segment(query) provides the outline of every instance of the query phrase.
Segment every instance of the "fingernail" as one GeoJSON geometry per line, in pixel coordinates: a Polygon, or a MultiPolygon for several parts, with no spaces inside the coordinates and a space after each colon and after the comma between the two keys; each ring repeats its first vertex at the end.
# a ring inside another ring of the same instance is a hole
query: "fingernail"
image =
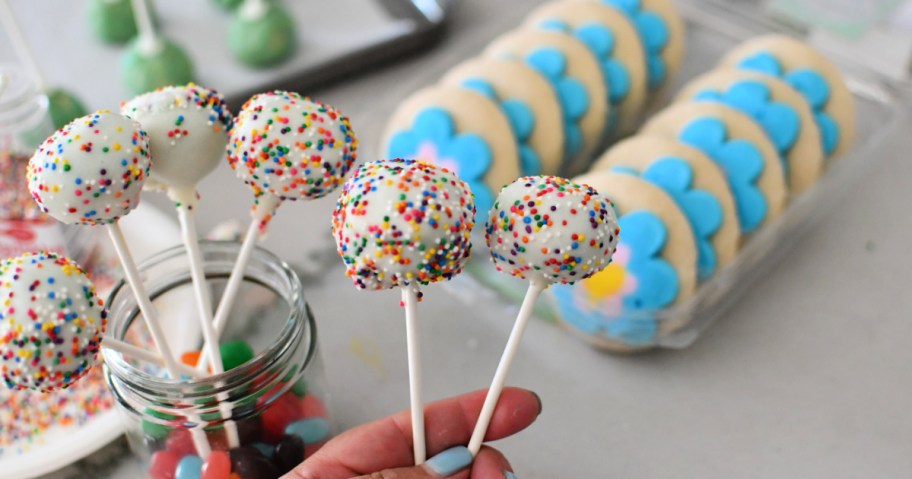
{"type": "Polygon", "coordinates": [[[472,463],[473,457],[468,449],[464,446],[455,446],[438,454],[426,461],[425,465],[436,474],[443,477],[448,476],[466,467],[472,463]]]}
{"type": "MultiPolygon", "coordinates": [[[[534,396],[537,402],[538,406],[538,414],[540,415],[542,411],[543,407],[543,404],[541,399],[539,395],[535,392],[530,390],[529,392],[534,396]]],[[[515,479],[515,477],[511,478],[507,478],[510,479],[515,479]]]]}
{"type": "Polygon", "coordinates": [[[504,479],[517,479],[516,475],[513,472],[509,471],[505,471],[504,474],[504,479]]]}

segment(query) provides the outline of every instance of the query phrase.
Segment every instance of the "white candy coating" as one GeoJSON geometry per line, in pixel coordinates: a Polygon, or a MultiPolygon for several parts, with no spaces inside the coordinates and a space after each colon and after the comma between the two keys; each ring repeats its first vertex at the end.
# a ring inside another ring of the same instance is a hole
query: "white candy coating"
{"type": "Polygon", "coordinates": [[[145,186],[161,186],[192,194],[197,183],[214,170],[223,158],[228,139],[228,131],[231,127],[232,117],[223,97],[216,91],[190,83],[183,86],[170,86],[137,96],[120,107],[122,114],[139,122],[150,138],[151,155],[154,160],[149,181],[145,186]]]}
{"type": "Polygon", "coordinates": [[[106,323],[106,313],[93,285],[85,273],[78,265],[67,258],[46,252],[26,254],[0,262],[0,372],[8,386],[17,389],[35,389],[43,391],[65,388],[88,372],[96,361],[106,323]]]}
{"type": "Polygon", "coordinates": [[[63,223],[96,225],[115,222],[138,205],[141,191],[150,169],[149,139],[136,121],[115,113],[101,111],[75,120],[56,132],[41,145],[29,162],[28,175],[29,190],[41,209],[63,223]]]}
{"type": "Polygon", "coordinates": [[[588,186],[576,184],[567,179],[550,176],[521,177],[503,188],[489,214],[486,229],[486,242],[491,251],[491,258],[498,270],[544,286],[555,282],[571,284],[593,275],[608,265],[617,245],[619,232],[617,216],[611,201],[588,186]]]}

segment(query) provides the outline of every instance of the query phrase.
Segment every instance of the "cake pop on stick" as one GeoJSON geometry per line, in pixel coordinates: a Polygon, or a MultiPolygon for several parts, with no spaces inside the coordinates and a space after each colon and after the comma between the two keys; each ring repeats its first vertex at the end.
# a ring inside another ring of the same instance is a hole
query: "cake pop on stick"
{"type": "Polygon", "coordinates": [[[78,98],[70,92],[61,88],[49,88],[18,24],[7,0],[0,0],[0,21],[20,59],[36,83],[39,90],[45,92],[48,98],[48,111],[55,128],[59,128],[75,118],[85,115],[86,109],[78,98]]]}
{"type": "Polygon", "coordinates": [[[572,284],[596,273],[608,265],[617,245],[619,231],[617,217],[610,200],[603,196],[590,187],[576,184],[567,179],[549,176],[519,178],[502,190],[488,216],[485,235],[491,258],[499,271],[528,280],[530,284],[490,387],[468,446],[473,456],[479,451],[511,365],[538,295],[552,283],[572,284]]]}
{"type": "MultiPolygon", "coordinates": [[[[42,211],[67,224],[94,225],[106,226],[123,269],[126,281],[132,289],[139,308],[169,375],[174,378],[180,377],[178,364],[168,345],[155,308],[146,290],[118,223],[119,218],[131,212],[139,203],[142,187],[149,174],[151,160],[148,136],[134,120],[105,110],[75,120],[56,132],[43,143],[30,160],[28,172],[29,190],[42,211]]],[[[194,442],[201,457],[206,457],[211,449],[202,430],[192,429],[194,442]]]]}
{"type": "Polygon", "coordinates": [[[409,363],[412,428],[416,465],[425,462],[425,452],[419,347],[416,313],[419,286],[451,278],[460,273],[470,254],[470,236],[475,214],[474,201],[469,186],[448,169],[413,160],[394,159],[371,162],[361,165],[346,183],[333,213],[332,228],[338,252],[346,266],[346,274],[358,289],[381,290],[400,287],[406,314],[406,331],[409,363]]]}
{"type": "MultiPolygon", "coordinates": [[[[175,203],[181,228],[182,241],[187,252],[201,330],[206,344],[218,344],[218,337],[213,324],[212,300],[206,280],[194,217],[198,200],[197,184],[221,162],[227,144],[232,118],[222,96],[215,91],[191,83],[183,86],[170,86],[137,96],[120,107],[122,114],[137,121],[149,135],[151,155],[154,159],[147,185],[164,190],[175,203]]],[[[207,348],[213,372],[217,374],[225,372],[219,347],[207,348]]],[[[240,441],[235,423],[227,420],[226,427],[230,447],[237,447],[240,441]]],[[[230,416],[230,405],[219,404],[223,414],[230,416]]]]}
{"type": "MultiPolygon", "coordinates": [[[[332,107],[291,92],[277,91],[254,95],[242,107],[233,124],[227,149],[227,159],[237,176],[253,189],[255,198],[251,223],[245,236],[237,259],[227,282],[214,319],[217,335],[224,328],[233,302],[242,282],[245,269],[258,239],[266,232],[269,223],[282,201],[311,200],[325,196],[340,186],[356,158],[357,141],[348,119],[332,107]]],[[[204,351],[200,358],[204,368],[207,357],[204,351]]]]}
{"type": "Polygon", "coordinates": [[[176,43],[160,34],[156,29],[152,19],[150,0],[132,0],[133,10],[139,32],[138,36],[132,41],[120,63],[120,74],[127,89],[134,94],[144,93],[163,86],[185,84],[192,81],[194,75],[192,62],[184,50],[176,43]]]}
{"type": "Polygon", "coordinates": [[[274,0],[245,0],[233,13],[228,32],[228,48],[237,60],[250,67],[261,68],[272,66],[282,62],[293,54],[296,44],[296,34],[294,22],[290,14],[274,0]]]}

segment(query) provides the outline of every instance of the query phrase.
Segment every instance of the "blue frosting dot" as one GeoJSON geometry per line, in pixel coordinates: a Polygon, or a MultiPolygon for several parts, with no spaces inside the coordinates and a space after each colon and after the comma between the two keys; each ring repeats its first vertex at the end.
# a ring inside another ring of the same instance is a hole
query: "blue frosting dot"
{"type": "Polygon", "coordinates": [[[566,60],[562,52],[552,47],[541,47],[531,52],[525,56],[525,62],[548,79],[554,89],[562,108],[565,138],[564,151],[565,160],[571,160],[582,148],[582,135],[578,123],[588,109],[589,98],[586,89],[580,81],[574,78],[565,76],[566,60]]]}
{"type": "Polygon", "coordinates": [[[699,100],[714,101],[730,106],[746,114],[755,120],[762,128],[777,150],[784,169],[788,174],[788,163],[785,158],[797,140],[800,129],[800,118],[795,110],[787,104],[770,100],[771,93],[766,85],[757,81],[747,80],[734,83],[722,92],[711,90],[704,90],[696,94],[695,98],[699,100]]]}
{"type": "Polygon", "coordinates": [[[837,123],[825,110],[830,94],[830,86],[823,76],[809,68],[798,68],[785,72],[777,58],[769,52],[761,51],[751,56],[743,58],[738,62],[737,67],[741,69],[757,71],[780,78],[798,91],[808,102],[814,112],[816,123],[820,129],[822,149],[827,156],[831,155],[838,143],[839,137],[839,131],[837,123]]]}
{"type": "Polygon", "coordinates": [[[767,216],[767,205],[765,197],[756,184],[763,170],[763,157],[754,145],[748,141],[740,139],[730,140],[724,123],[715,117],[701,117],[691,121],[680,131],[678,136],[681,141],[702,151],[706,154],[723,169],[735,200],[741,232],[747,233],[757,228],[767,216]]]}
{"type": "Polygon", "coordinates": [[[667,67],[661,55],[668,43],[670,36],[669,28],[663,18],[654,12],[642,10],[640,0],[602,0],[603,3],[614,7],[626,14],[635,27],[643,45],[646,55],[648,86],[653,90],[659,88],[665,80],[667,67]]]}
{"type": "Polygon", "coordinates": [[[455,172],[471,189],[475,197],[476,211],[486,212],[493,206],[494,196],[491,190],[484,182],[484,177],[492,165],[493,157],[490,147],[481,136],[473,133],[456,133],[453,121],[448,112],[436,107],[422,109],[415,117],[411,129],[396,132],[391,137],[387,151],[387,156],[393,158],[413,158],[453,168],[455,172]],[[417,158],[418,153],[426,146],[432,147],[434,154],[433,158],[417,158]]]}
{"type": "Polygon", "coordinates": [[[522,176],[541,175],[541,161],[536,151],[529,146],[527,142],[535,126],[535,118],[532,109],[523,101],[517,98],[501,99],[496,93],[492,85],[484,79],[478,78],[471,78],[462,82],[461,86],[479,93],[497,103],[509,122],[519,150],[519,167],[522,176]]]}

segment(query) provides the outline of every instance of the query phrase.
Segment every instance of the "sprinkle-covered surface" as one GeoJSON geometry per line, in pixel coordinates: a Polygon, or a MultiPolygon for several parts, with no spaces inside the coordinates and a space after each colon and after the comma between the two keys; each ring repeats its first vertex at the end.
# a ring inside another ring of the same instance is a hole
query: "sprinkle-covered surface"
{"type": "Polygon", "coordinates": [[[68,259],[53,253],[36,252],[8,259],[0,263],[0,373],[8,387],[19,389],[33,389],[44,391],[65,388],[88,372],[96,362],[106,322],[106,312],[94,286],[80,266],[68,259]]]}
{"type": "Polygon", "coordinates": [[[576,184],[567,179],[550,176],[521,177],[501,191],[494,206],[489,213],[486,228],[486,240],[493,262],[498,270],[539,284],[562,283],[570,284],[593,275],[608,265],[617,245],[619,232],[617,216],[610,200],[600,195],[591,187],[576,184]]]}
{"type": "Polygon", "coordinates": [[[150,156],[149,139],[138,123],[121,115],[104,111],[100,111],[75,120],[44,141],[29,162],[28,173],[29,190],[41,209],[63,223],[90,225],[112,223],[128,213],[139,204],[139,196],[150,169],[150,156]]]}
{"type": "Polygon", "coordinates": [[[379,290],[416,283],[424,285],[452,277],[460,273],[470,254],[470,233],[474,223],[475,208],[470,188],[448,169],[414,160],[392,159],[362,164],[345,184],[333,215],[332,226],[338,252],[346,266],[346,273],[359,289],[379,290]]]}
{"type": "Polygon", "coordinates": [[[232,123],[232,116],[221,94],[213,90],[190,83],[183,86],[169,86],[136,97],[121,106],[122,114],[137,121],[149,135],[151,154],[154,160],[148,185],[154,182],[167,187],[193,187],[221,163],[228,140],[228,133],[232,123]]]}
{"type": "Polygon", "coordinates": [[[255,95],[244,104],[232,127],[227,153],[229,163],[239,177],[254,188],[256,194],[269,193],[283,200],[312,199],[323,197],[341,185],[356,158],[357,140],[347,117],[331,107],[292,92],[277,91],[255,95]]]}

